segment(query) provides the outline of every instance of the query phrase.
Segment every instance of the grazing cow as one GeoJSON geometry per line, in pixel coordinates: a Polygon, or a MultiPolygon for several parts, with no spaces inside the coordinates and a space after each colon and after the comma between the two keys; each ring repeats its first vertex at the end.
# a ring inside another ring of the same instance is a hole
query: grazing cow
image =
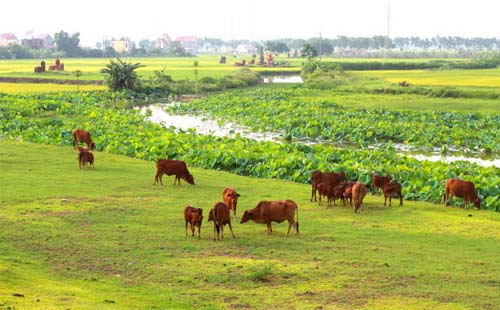
{"type": "Polygon", "coordinates": [[[73,132],[73,145],[76,150],[78,146],[78,142],[82,142],[86,143],[88,147],[91,151],[95,149],[95,143],[93,143],[90,134],[90,132],[80,129],[75,129],[73,132]]]}
{"type": "Polygon", "coordinates": [[[352,205],[352,186],[356,183],[352,182],[345,182],[343,186],[344,186],[343,189],[344,189],[342,201],[344,207],[346,204],[347,200],[349,200],[349,203],[351,207],[352,205]]]}
{"type": "Polygon", "coordinates": [[[390,183],[390,182],[392,179],[392,178],[388,173],[388,175],[384,177],[373,173],[372,176],[372,187],[371,189],[372,193],[376,192],[377,187],[378,188],[382,189],[385,184],[390,183]]]}
{"type": "Polygon", "coordinates": [[[229,206],[230,210],[232,210],[234,214],[234,218],[236,219],[237,218],[236,213],[237,201],[240,194],[236,192],[233,188],[229,187],[226,187],[223,191],[222,195],[224,203],[229,206]]]}
{"type": "Polygon", "coordinates": [[[91,152],[86,148],[78,147],[78,157],[79,167],[81,170],[83,165],[84,170],[87,166],[87,164],[92,167],[95,168],[94,163],[94,157],[92,152],[91,152]]]}
{"type": "Polygon", "coordinates": [[[366,194],[366,187],[363,183],[357,182],[356,181],[352,187],[352,196],[354,200],[354,207],[353,209],[354,213],[358,213],[358,211],[361,212],[363,200],[366,194]]]}
{"type": "Polygon", "coordinates": [[[403,204],[402,187],[400,183],[395,182],[393,183],[388,183],[383,186],[382,191],[383,189],[384,199],[384,206],[386,206],[387,197],[389,197],[389,206],[391,206],[391,203],[392,197],[399,196],[400,200],[400,206],[404,205],[403,204]]]}
{"type": "Polygon", "coordinates": [[[217,234],[217,240],[223,239],[223,231],[224,225],[228,224],[232,235],[233,239],[235,238],[232,228],[230,217],[230,211],[229,207],[225,204],[221,202],[217,202],[214,206],[210,211],[208,221],[214,221],[214,242],[217,234]]]}
{"type": "Polygon", "coordinates": [[[314,197],[314,201],[317,201],[317,197],[316,194],[318,184],[323,183],[327,184],[328,185],[339,185],[346,180],[346,176],[344,172],[337,173],[329,172],[314,171],[311,176],[311,182],[312,190],[311,199],[310,201],[312,202],[314,197]]]}
{"type": "Polygon", "coordinates": [[[167,176],[175,175],[174,184],[175,187],[176,181],[180,187],[180,180],[181,178],[188,182],[189,184],[194,185],[194,177],[190,174],[184,161],[179,160],[165,159],[160,159],[156,164],[157,171],[153,185],[159,182],[163,186],[162,179],[163,174],[167,174],[167,176]]]}
{"type": "Polygon", "coordinates": [[[449,205],[448,204],[448,199],[452,201],[454,196],[458,197],[463,198],[463,208],[467,209],[467,202],[472,201],[476,209],[480,210],[480,199],[477,195],[475,188],[474,183],[457,179],[450,178],[446,181],[445,186],[445,206],[449,205]]]}
{"type": "Polygon", "coordinates": [[[253,210],[245,210],[241,219],[240,223],[244,223],[252,219],[256,223],[262,223],[267,225],[267,230],[268,234],[272,234],[272,229],[271,222],[275,222],[280,223],[286,220],[288,221],[289,225],[287,234],[289,234],[291,227],[294,226],[295,234],[299,234],[298,211],[298,206],[293,200],[282,200],[278,201],[261,201],[253,210]],[[297,220],[295,220],[295,214],[297,214],[297,220]]]}
{"type": "Polygon", "coordinates": [[[200,231],[202,223],[203,217],[203,210],[200,208],[195,208],[191,206],[187,206],[184,210],[185,226],[186,235],[187,237],[188,223],[189,223],[191,229],[192,235],[193,237],[195,232],[195,227],[198,227],[198,239],[200,239],[200,231]]]}

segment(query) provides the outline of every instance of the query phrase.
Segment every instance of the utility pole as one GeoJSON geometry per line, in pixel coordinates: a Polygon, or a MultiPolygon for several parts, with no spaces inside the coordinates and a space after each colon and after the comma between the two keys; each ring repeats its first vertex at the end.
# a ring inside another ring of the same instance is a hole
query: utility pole
{"type": "Polygon", "coordinates": [[[391,17],[390,14],[390,3],[388,0],[387,9],[387,34],[385,40],[385,55],[387,58],[387,54],[390,48],[390,29],[391,31],[390,22],[391,17]]]}

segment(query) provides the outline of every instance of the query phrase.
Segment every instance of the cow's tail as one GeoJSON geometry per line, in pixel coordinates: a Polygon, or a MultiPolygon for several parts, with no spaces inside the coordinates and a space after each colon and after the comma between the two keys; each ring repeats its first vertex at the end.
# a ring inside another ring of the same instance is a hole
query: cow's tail
{"type": "Polygon", "coordinates": [[[296,224],[296,233],[299,234],[299,221],[298,216],[299,218],[298,211],[298,206],[296,206],[296,213],[297,217],[296,224]]]}

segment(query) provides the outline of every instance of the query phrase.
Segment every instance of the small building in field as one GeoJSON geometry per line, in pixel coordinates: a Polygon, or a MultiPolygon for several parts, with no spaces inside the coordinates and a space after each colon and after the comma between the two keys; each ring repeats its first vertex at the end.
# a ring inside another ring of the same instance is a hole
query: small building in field
{"type": "Polygon", "coordinates": [[[36,38],[33,38],[29,39],[23,39],[21,40],[21,44],[24,48],[25,47],[33,49],[40,49],[44,48],[44,41],[41,39],[36,38]]]}

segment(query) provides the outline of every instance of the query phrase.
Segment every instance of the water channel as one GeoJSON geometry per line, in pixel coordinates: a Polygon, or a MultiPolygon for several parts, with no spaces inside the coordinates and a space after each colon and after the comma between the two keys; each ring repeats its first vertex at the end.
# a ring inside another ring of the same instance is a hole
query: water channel
{"type": "MultiPolygon", "coordinates": [[[[161,124],[166,127],[172,126],[180,130],[186,131],[192,129],[196,130],[197,134],[234,137],[239,134],[242,137],[250,138],[259,141],[270,141],[278,143],[283,143],[284,132],[255,132],[248,128],[239,124],[228,122],[222,123],[205,116],[201,116],[190,114],[171,114],[165,111],[165,108],[174,103],[159,103],[135,108],[140,110],[142,114],[149,115],[148,119],[155,123],[161,124]]],[[[484,159],[477,157],[470,157],[457,154],[449,156],[441,156],[438,151],[425,153],[410,149],[405,145],[394,144],[394,146],[400,154],[414,158],[418,160],[439,161],[450,163],[456,161],[466,161],[474,163],[484,167],[494,166],[500,168],[500,159],[484,159]]],[[[294,139],[295,142],[311,145],[320,143],[325,144],[330,144],[340,148],[349,148],[356,149],[357,145],[335,144],[328,141],[322,141],[310,139],[294,139]]],[[[378,148],[378,146],[371,146],[368,148],[378,148]]]]}

